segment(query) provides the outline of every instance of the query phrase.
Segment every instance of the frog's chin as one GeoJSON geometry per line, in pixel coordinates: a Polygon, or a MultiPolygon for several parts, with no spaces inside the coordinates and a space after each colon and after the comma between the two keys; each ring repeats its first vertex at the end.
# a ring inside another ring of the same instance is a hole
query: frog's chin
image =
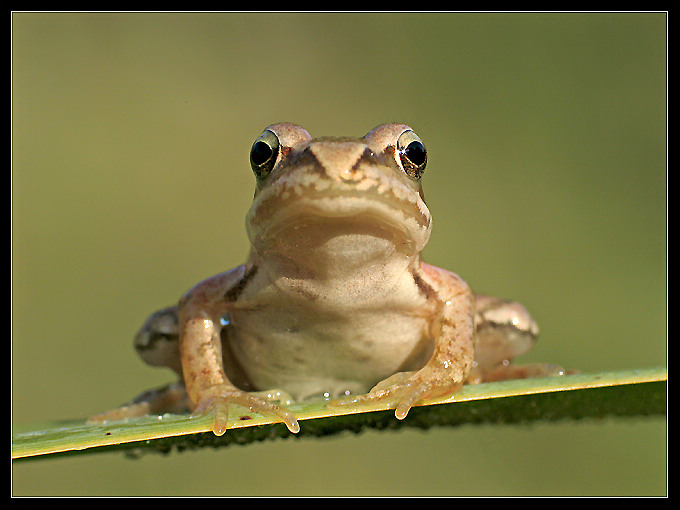
{"type": "Polygon", "coordinates": [[[429,239],[430,231],[429,215],[423,222],[422,217],[409,213],[408,207],[400,208],[388,203],[348,197],[326,197],[314,199],[299,199],[280,208],[265,222],[252,221],[250,213],[246,221],[247,231],[254,249],[261,253],[284,253],[288,256],[346,257],[381,258],[396,254],[409,256],[421,252],[429,239]]]}

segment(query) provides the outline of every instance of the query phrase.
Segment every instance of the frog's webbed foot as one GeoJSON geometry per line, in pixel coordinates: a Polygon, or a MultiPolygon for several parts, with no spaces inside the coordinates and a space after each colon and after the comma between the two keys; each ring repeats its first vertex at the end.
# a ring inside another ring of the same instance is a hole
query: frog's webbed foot
{"type": "Polygon", "coordinates": [[[340,406],[352,404],[365,404],[373,402],[383,401],[396,404],[395,413],[396,418],[402,420],[406,417],[410,409],[424,399],[457,391],[463,384],[456,384],[438,385],[437,381],[426,377],[420,372],[399,372],[380,382],[366,394],[347,397],[330,402],[331,406],[340,406]]]}
{"type": "Polygon", "coordinates": [[[235,404],[248,408],[252,411],[265,415],[273,415],[279,418],[293,434],[301,430],[297,420],[291,412],[259,395],[242,391],[226,385],[212,386],[207,390],[194,410],[193,416],[203,416],[212,411],[214,416],[213,431],[215,435],[220,436],[224,434],[227,429],[227,425],[230,405],[235,404]]]}
{"type": "Polygon", "coordinates": [[[159,388],[150,390],[141,394],[128,403],[118,408],[100,413],[99,413],[88,418],[87,423],[93,424],[111,421],[117,421],[149,415],[161,415],[167,413],[174,413],[178,414],[187,412],[190,405],[185,387],[179,382],[159,388]]]}
{"type": "Polygon", "coordinates": [[[577,370],[566,369],[558,365],[546,363],[534,363],[530,364],[520,364],[516,365],[510,364],[503,364],[488,370],[472,370],[468,382],[473,384],[483,382],[489,382],[531,378],[549,377],[567,375],[578,373],[577,370]]]}

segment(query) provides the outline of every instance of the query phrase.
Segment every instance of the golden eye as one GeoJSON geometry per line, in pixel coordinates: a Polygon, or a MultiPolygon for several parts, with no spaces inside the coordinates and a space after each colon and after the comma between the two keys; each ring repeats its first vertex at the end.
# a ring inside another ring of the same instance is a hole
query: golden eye
{"type": "Polygon", "coordinates": [[[250,159],[251,167],[257,179],[264,179],[270,174],[276,162],[279,153],[280,145],[278,138],[275,133],[270,130],[266,130],[253,144],[250,153],[250,159]]]}
{"type": "Polygon", "coordinates": [[[416,180],[420,179],[425,169],[427,161],[427,152],[425,146],[417,135],[412,130],[407,130],[400,135],[397,141],[397,151],[401,163],[404,170],[411,178],[416,180]]]}

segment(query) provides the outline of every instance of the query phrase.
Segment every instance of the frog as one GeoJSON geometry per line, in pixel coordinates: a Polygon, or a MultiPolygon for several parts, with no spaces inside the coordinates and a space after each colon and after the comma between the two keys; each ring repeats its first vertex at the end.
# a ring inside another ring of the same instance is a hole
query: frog
{"type": "Polygon", "coordinates": [[[280,123],[267,126],[250,147],[250,165],[255,178],[255,194],[245,222],[251,250],[244,264],[203,280],[187,291],[175,304],[151,314],[135,337],[134,346],[146,364],[171,368],[178,376],[177,382],[139,395],[122,407],[93,416],[92,423],[167,412],[189,412],[198,417],[212,413],[212,431],[219,436],[227,431],[230,406],[239,405],[283,423],[293,434],[301,430],[297,417],[287,406],[292,402],[324,399],[335,406],[386,402],[393,408],[396,419],[403,420],[412,408],[427,399],[454,394],[465,384],[563,374],[562,367],[542,363],[515,365],[511,361],[531,349],[540,333],[536,322],[521,303],[473,292],[464,279],[450,271],[424,262],[422,252],[430,238],[433,220],[425,201],[422,182],[428,156],[425,144],[409,125],[398,123],[381,124],[362,137],[313,137],[298,124],[280,123]]]}

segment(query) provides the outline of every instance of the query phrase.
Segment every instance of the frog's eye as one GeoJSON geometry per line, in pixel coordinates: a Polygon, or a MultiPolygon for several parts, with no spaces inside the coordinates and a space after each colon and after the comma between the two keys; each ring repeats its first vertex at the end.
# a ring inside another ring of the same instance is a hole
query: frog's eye
{"type": "Polygon", "coordinates": [[[251,167],[257,179],[264,179],[270,174],[276,162],[279,153],[280,145],[278,138],[274,132],[267,130],[254,142],[250,152],[250,159],[251,167]]]}
{"type": "Polygon", "coordinates": [[[425,146],[417,135],[412,130],[407,130],[400,135],[397,141],[397,153],[403,168],[407,175],[413,179],[420,179],[425,169],[427,161],[427,152],[425,146]]]}

